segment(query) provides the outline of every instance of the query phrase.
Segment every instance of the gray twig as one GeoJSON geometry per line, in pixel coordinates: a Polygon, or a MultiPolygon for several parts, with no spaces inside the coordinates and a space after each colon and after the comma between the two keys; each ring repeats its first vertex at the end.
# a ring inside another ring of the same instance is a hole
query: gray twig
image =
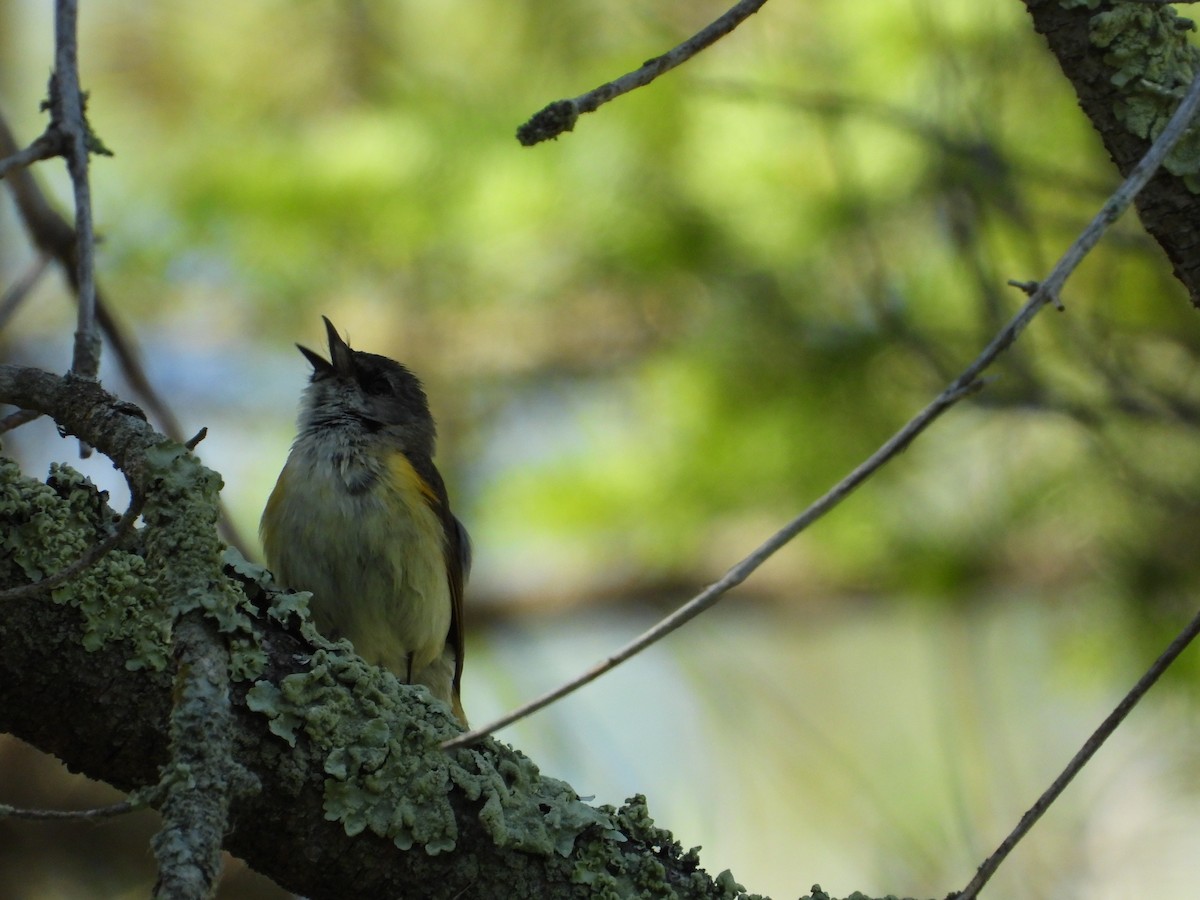
{"type": "MultiPolygon", "coordinates": [[[[19,213],[34,244],[42,253],[51,257],[61,266],[74,292],[76,302],[80,302],[79,269],[77,262],[78,236],[68,222],[52,207],[30,171],[17,169],[7,181],[19,213]]],[[[111,313],[103,291],[95,285],[96,322],[105,336],[120,368],[132,389],[169,437],[181,443],[186,440],[182,426],[169,405],[154,386],[142,365],[134,342],[111,313]]],[[[250,549],[222,504],[220,527],[223,538],[249,558],[250,549]]],[[[0,113],[0,152],[15,150],[16,143],[4,117],[0,113]]],[[[27,421],[14,415],[0,423],[0,433],[27,421]]]]}
{"type": "MultiPolygon", "coordinates": [[[[950,896],[963,900],[973,900],[1014,848],[1052,804],[1157,679],[1200,630],[1200,614],[1171,645],[1072,759],[1060,775],[1025,814],[1016,827],[979,869],[963,891],[950,896]]],[[[1104,206],[1072,249],[1079,248],[1071,268],[1078,264],[1107,228],[1128,206],[1157,170],[1170,151],[1192,123],[1200,107],[1200,73],[1198,73],[1183,100],[1166,127],[1128,177],[1104,206]],[[1090,243],[1084,244],[1084,237],[1090,237],[1090,243]]],[[[1031,301],[1046,290],[1046,284],[1056,277],[1054,272],[1038,289],[1031,301]]],[[[1053,287],[1055,295],[1065,277],[1065,273],[1053,287]]]]}
{"type": "Polygon", "coordinates": [[[28,166],[34,162],[47,159],[60,154],[62,147],[61,136],[55,131],[49,130],[40,136],[26,148],[0,160],[0,178],[4,178],[9,170],[28,166]]]}
{"type": "Polygon", "coordinates": [[[51,128],[60,132],[64,144],[63,149],[74,190],[77,277],[79,301],[77,325],[71,371],[79,377],[95,380],[99,370],[100,342],[96,329],[96,309],[94,267],[94,235],[88,172],[89,150],[89,131],[84,115],[84,100],[79,81],[77,51],[77,2],[73,0],[55,0],[55,70],[50,82],[51,128]]]}
{"type": "Polygon", "coordinates": [[[687,61],[729,33],[763,6],[767,0],[740,0],[732,8],[692,37],[663,54],[647,61],[639,68],[573,99],[559,100],[548,105],[518,128],[517,137],[522,146],[530,146],[572,130],[579,115],[594,111],[602,105],[637,88],[647,85],[661,75],[687,61]]]}
{"type": "Polygon", "coordinates": [[[84,821],[111,818],[133,812],[146,807],[146,801],[138,799],[129,799],[110,805],[82,810],[57,810],[23,809],[0,803],[0,819],[8,818],[29,821],[84,821]]]}
{"type": "Polygon", "coordinates": [[[29,295],[49,266],[51,259],[47,253],[40,251],[32,264],[0,297],[0,329],[3,329],[20,305],[29,295]]]}
{"type": "Polygon", "coordinates": [[[1088,739],[1050,786],[1025,813],[1016,827],[977,871],[975,876],[963,891],[950,894],[946,900],[973,900],[1005,859],[1026,834],[1125,719],[1135,706],[1183,651],[1200,633],[1200,612],[1198,612],[1088,739]]]}
{"type": "MultiPolygon", "coordinates": [[[[575,691],[660,640],[712,606],[788,542],[843,501],[855,489],[899,453],[951,406],[984,386],[979,377],[1015,341],[1041,309],[1050,303],[1062,309],[1059,294],[1068,277],[1098,242],[1109,226],[1125,211],[1187,129],[1200,105],[1200,78],[1199,74],[1169,123],[1138,164],[1040,283],[1021,283],[1023,289],[1033,288],[1029,299],[968,367],[938,396],[841,481],[717,580],[660,622],[577,677],[485,725],[443,743],[444,750],[473,744],[491,733],[528,716],[575,691]]],[[[964,892],[962,900],[975,896],[964,892]]]]}
{"type": "Polygon", "coordinates": [[[0,419],[0,436],[40,417],[42,413],[32,410],[24,409],[20,409],[0,419]]]}

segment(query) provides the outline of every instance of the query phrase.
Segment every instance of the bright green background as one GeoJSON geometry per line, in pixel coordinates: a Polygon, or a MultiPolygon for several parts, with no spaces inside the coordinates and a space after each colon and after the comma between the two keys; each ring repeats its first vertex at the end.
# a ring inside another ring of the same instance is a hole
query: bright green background
{"type": "MultiPolygon", "coordinates": [[[[579,94],[661,52],[724,9],[685,2],[201,2],[84,4],[81,54],[93,125],[116,156],[93,164],[101,282],[190,431],[210,427],[201,454],[226,476],[226,499],[248,536],[286,453],[306,364],[290,344],[320,345],[324,312],[361,348],[401,358],[424,377],[443,433],[439,462],[477,546],[464,703],[479,723],[602,657],[719,574],[863,459],[961,370],[1024,299],[1006,280],[1042,277],[1116,183],[1110,164],[1018,2],[774,3],[685,68],[580,120],[574,135],[528,150],[514,141],[515,126],[552,99],[579,94]]],[[[602,803],[645,792],[656,816],[715,873],[727,867],[751,890],[795,897],[810,886],[939,897],[961,885],[1196,604],[1200,323],[1162,258],[1128,217],[1068,285],[1065,314],[1043,313],[979,398],[955,410],[840,509],[788,547],[718,609],[609,678],[504,736],[602,803]]],[[[997,897],[1185,896],[1197,842],[1194,661],[1185,661],[1001,873],[997,897]]],[[[102,834],[131,848],[127,866],[82,826],[53,839],[16,825],[0,875],[26,896],[134,896],[152,879],[142,831],[105,825],[102,834]],[[58,853],[44,875],[29,875],[33,853],[58,853]]],[[[23,140],[34,138],[52,52],[48,3],[0,5],[0,102],[23,140]]],[[[0,338],[5,358],[64,368],[72,327],[59,280],[48,277],[0,338]]],[[[0,289],[13,281],[32,257],[5,199],[0,215],[0,289]]],[[[41,425],[11,442],[35,470],[73,452],[41,425]]],[[[85,788],[31,777],[11,791],[29,804],[85,788]]],[[[60,165],[38,169],[67,209],[60,165]]],[[[10,742],[8,764],[47,768],[10,742]]],[[[257,883],[236,877],[224,895],[252,896],[257,883]]]]}

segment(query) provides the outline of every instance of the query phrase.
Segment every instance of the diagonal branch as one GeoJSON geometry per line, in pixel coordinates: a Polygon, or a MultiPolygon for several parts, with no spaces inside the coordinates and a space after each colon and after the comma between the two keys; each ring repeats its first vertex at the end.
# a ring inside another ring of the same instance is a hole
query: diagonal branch
{"type": "MultiPolygon", "coordinates": [[[[1128,175],[1149,149],[1158,126],[1168,120],[1170,97],[1182,95],[1200,65],[1200,49],[1189,43],[1186,32],[1193,25],[1164,4],[1103,3],[1068,4],[1055,0],[1022,0],[1036,29],[1044,38],[1074,89],[1080,106],[1091,122],[1121,175],[1128,175]],[[1121,113],[1140,108],[1142,122],[1152,122],[1151,131],[1139,130],[1121,113]],[[1101,36],[1100,24],[1118,21],[1119,15],[1127,25],[1101,36]],[[1132,50],[1149,40],[1155,44],[1154,52],[1132,50]],[[1117,45],[1124,39],[1130,46],[1117,45]]],[[[1143,227],[1164,250],[1180,282],[1187,288],[1192,304],[1200,308],[1200,221],[1200,194],[1194,190],[1200,178],[1194,168],[1188,177],[1160,168],[1137,198],[1137,209],[1143,227]]],[[[1194,164],[1196,151],[1188,153],[1194,164]]]]}
{"type": "Polygon", "coordinates": [[[902,451],[935,420],[958,401],[984,387],[979,377],[1019,336],[1042,308],[1051,303],[1061,308],[1059,294],[1067,279],[1095,246],[1109,226],[1128,208],[1187,130],[1200,107],[1200,75],[1196,76],[1185,98],[1158,139],[1061,258],[1042,283],[1024,285],[1032,296],[971,364],[932,401],[846,477],[727,572],[724,576],[637,638],[575,678],[494,721],[444,743],[444,750],[468,745],[547,706],[577,690],[673,632],[716,603],[804,529],[837,506],[874,473],[902,451]]]}
{"type": "Polygon", "coordinates": [[[765,4],[766,0],[740,0],[732,8],[692,37],[663,54],[647,61],[639,68],[573,99],[555,101],[544,108],[517,129],[517,137],[522,146],[531,146],[572,130],[579,115],[594,111],[604,104],[626,93],[648,84],[663,74],[689,60],[724,36],[728,34],[765,4]]]}
{"type": "Polygon", "coordinates": [[[24,149],[13,153],[0,160],[0,179],[4,178],[10,169],[17,169],[24,168],[37,161],[48,159],[61,153],[61,143],[60,136],[54,131],[47,131],[37,138],[34,142],[24,149]]]}
{"type": "Polygon", "coordinates": [[[1060,774],[1022,817],[1018,824],[981,866],[963,891],[951,894],[946,900],[973,900],[1012,851],[1079,773],[1169,667],[1200,633],[1200,612],[1198,612],[1087,740],[1060,774]]]}
{"type": "Polygon", "coordinates": [[[0,330],[2,330],[21,304],[30,294],[48,268],[51,260],[48,254],[41,251],[31,265],[0,297],[0,330]]]}
{"type": "MultiPolygon", "coordinates": [[[[1025,814],[1016,827],[978,870],[973,879],[961,893],[950,895],[959,900],[972,900],[1017,845],[1116,729],[1134,707],[1179,655],[1200,632],[1200,614],[1197,614],[1092,735],[1063,771],[1025,814]]],[[[1127,194],[1123,204],[1128,205],[1141,187],[1149,181],[1175,144],[1184,134],[1195,119],[1200,106],[1200,72],[1198,72],[1182,102],[1161,134],[1118,192],[1127,194]]],[[[1120,213],[1110,200],[1101,212],[1110,211],[1109,223],[1120,213]]],[[[1099,215],[1093,226],[1101,219],[1099,215]]]]}
{"type": "MultiPolygon", "coordinates": [[[[182,590],[204,606],[185,613],[175,631],[180,682],[163,669],[141,664],[130,639],[107,641],[85,650],[86,624],[79,608],[33,596],[6,601],[0,619],[0,728],[62,758],[74,769],[126,789],[155,784],[165,763],[164,791],[142,795],[165,808],[166,828],[182,826],[194,810],[211,836],[229,809],[225,848],[284,887],[315,900],[349,897],[529,897],[551,900],[633,895],[655,884],[655,895],[727,900],[745,896],[728,871],[714,880],[667,832],[653,825],[643,798],[631,798],[622,809],[588,806],[569,785],[541,773],[535,763],[498,741],[447,755],[438,742],[455,728],[446,710],[415,689],[341,651],[315,647],[296,625],[295,598],[266,590],[266,574],[242,562],[217,573],[198,571],[212,551],[212,512],[199,522],[190,506],[196,476],[207,495],[217,481],[93,381],[0,364],[0,400],[52,415],[62,428],[96,446],[147,492],[146,527],[138,531],[142,546],[96,587],[106,610],[120,611],[149,584],[151,597],[174,600],[182,590]],[[262,671],[247,672],[203,650],[219,614],[218,590],[243,591],[238,608],[254,604],[253,637],[221,634],[230,653],[259,652],[262,671]],[[171,742],[185,745],[185,766],[172,766],[166,726],[173,704],[203,709],[203,695],[227,695],[213,722],[185,715],[170,723],[171,742]],[[228,725],[219,746],[200,747],[200,739],[228,725]],[[192,573],[188,585],[170,580],[180,565],[192,573]]],[[[211,863],[203,841],[184,852],[198,879],[164,879],[159,894],[201,882],[211,863]]],[[[61,500],[68,513],[94,506],[73,496],[61,500]]],[[[0,567],[0,587],[27,579],[0,567]]],[[[7,498],[33,479],[15,478],[5,484],[7,498]]],[[[112,516],[104,507],[83,528],[112,516]]],[[[0,514],[9,517],[23,514],[9,504],[0,514]]],[[[119,547],[97,565],[98,569],[122,552],[119,547]]],[[[55,534],[43,538],[53,553],[55,534]]]]}

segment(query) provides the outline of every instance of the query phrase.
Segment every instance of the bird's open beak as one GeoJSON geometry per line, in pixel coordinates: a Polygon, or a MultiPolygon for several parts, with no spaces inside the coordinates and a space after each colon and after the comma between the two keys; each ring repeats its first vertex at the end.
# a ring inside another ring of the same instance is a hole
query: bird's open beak
{"type": "Polygon", "coordinates": [[[332,322],[327,318],[323,316],[330,350],[331,361],[327,361],[317,353],[301,345],[296,345],[313,367],[315,374],[330,374],[346,376],[353,372],[353,359],[352,352],[348,344],[341,338],[332,322]]]}

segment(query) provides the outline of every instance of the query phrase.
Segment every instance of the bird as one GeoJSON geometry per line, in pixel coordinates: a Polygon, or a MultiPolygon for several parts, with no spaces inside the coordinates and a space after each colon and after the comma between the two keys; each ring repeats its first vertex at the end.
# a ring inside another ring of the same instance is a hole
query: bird
{"type": "Polygon", "coordinates": [[[388,357],[351,349],[328,318],[324,316],[330,359],[297,344],[313,370],[301,397],[297,435],[261,517],[260,534],[267,565],[281,587],[312,592],[310,610],[319,631],[327,637],[349,639],[358,654],[371,663],[384,666],[406,683],[425,685],[433,696],[449,705],[462,726],[468,726],[460,698],[464,654],[463,593],[471,562],[471,544],[465,528],[451,511],[445,483],[433,461],[437,430],[421,382],[406,366],[388,357]]]}

